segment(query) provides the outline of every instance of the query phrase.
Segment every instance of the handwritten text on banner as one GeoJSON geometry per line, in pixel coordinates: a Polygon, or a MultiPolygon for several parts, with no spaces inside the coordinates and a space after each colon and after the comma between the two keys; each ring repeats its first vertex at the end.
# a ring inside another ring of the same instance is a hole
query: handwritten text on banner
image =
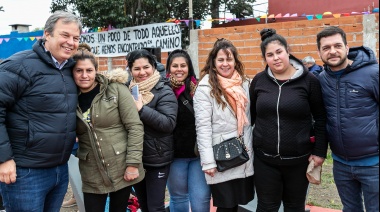
{"type": "Polygon", "coordinates": [[[131,51],[147,47],[152,48],[161,48],[161,52],[169,52],[181,48],[181,30],[180,25],[173,23],[158,23],[156,24],[152,24],[107,31],[82,34],[80,42],[82,43],[86,43],[91,47],[92,51],[96,56],[105,57],[109,57],[124,56],[131,51]]]}

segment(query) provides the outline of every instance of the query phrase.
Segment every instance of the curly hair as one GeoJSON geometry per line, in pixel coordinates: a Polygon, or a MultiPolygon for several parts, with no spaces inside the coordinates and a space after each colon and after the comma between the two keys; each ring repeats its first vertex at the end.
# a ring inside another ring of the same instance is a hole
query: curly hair
{"type": "Polygon", "coordinates": [[[209,82],[211,86],[211,90],[210,95],[215,98],[218,104],[222,105],[223,110],[227,106],[226,102],[222,100],[222,96],[226,96],[226,95],[219,85],[216,68],[215,61],[217,55],[220,50],[224,52],[228,57],[233,56],[235,61],[235,69],[241,77],[244,82],[246,78],[244,71],[244,66],[236,48],[232,43],[232,42],[226,39],[222,38],[216,41],[206,60],[206,64],[203,68],[200,73],[200,81],[207,73],[209,76],[209,82]]]}

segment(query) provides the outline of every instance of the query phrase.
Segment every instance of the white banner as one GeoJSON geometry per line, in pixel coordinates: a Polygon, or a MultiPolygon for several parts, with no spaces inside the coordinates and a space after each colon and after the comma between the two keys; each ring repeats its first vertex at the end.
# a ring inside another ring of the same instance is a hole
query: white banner
{"type": "Polygon", "coordinates": [[[150,48],[161,48],[161,52],[168,52],[177,49],[181,49],[181,29],[179,24],[171,23],[159,23],[155,24],[152,24],[113,30],[101,32],[87,33],[81,35],[80,43],[87,43],[91,48],[93,53],[99,57],[111,57],[124,56],[135,50],[147,47],[150,48]]]}

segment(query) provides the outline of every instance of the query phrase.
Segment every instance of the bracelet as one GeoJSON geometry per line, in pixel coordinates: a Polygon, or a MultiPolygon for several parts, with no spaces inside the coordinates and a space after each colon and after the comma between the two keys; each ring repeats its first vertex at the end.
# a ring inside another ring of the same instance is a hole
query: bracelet
{"type": "Polygon", "coordinates": [[[133,172],[135,173],[129,172],[128,171],[125,173],[129,174],[134,175],[140,174],[137,172],[133,172]]]}

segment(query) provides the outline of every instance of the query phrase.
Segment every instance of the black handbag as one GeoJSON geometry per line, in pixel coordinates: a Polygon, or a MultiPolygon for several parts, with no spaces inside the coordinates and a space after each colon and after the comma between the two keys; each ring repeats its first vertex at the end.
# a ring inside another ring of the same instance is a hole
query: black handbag
{"type": "Polygon", "coordinates": [[[231,138],[213,146],[214,157],[217,165],[217,170],[220,172],[239,166],[245,163],[249,160],[248,150],[243,142],[243,137],[241,136],[237,137],[231,138]]]}

